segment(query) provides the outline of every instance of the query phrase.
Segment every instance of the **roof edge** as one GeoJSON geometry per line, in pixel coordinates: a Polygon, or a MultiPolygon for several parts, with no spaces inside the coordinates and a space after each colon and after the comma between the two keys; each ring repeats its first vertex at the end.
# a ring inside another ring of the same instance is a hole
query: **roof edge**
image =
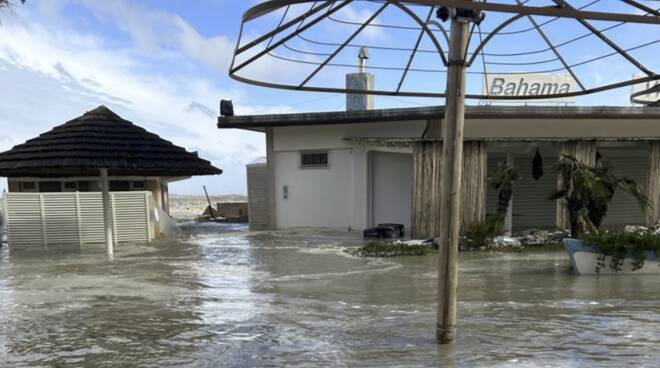
{"type": "MultiPolygon", "coordinates": [[[[402,121],[440,119],[444,117],[445,106],[425,106],[427,107],[383,109],[356,111],[344,111],[282,114],[235,116],[222,116],[218,118],[218,128],[223,129],[235,128],[252,130],[256,128],[323,125],[370,123],[393,121],[402,121]]],[[[466,119],[527,119],[534,118],[571,119],[660,119],[660,107],[584,106],[466,106],[466,119]]]]}

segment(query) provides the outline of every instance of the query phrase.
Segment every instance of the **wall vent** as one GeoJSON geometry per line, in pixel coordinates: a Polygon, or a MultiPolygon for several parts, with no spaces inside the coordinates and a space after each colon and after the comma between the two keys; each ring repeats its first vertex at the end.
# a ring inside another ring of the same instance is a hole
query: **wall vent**
{"type": "Polygon", "coordinates": [[[328,168],[329,166],[328,151],[305,151],[300,153],[300,168],[307,169],[311,169],[328,168]]]}

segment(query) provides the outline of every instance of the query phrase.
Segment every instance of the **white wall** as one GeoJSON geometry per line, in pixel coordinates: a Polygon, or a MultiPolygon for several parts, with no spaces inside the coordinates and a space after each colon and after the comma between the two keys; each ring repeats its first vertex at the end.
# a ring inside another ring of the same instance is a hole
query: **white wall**
{"type": "MultiPolygon", "coordinates": [[[[369,200],[367,148],[348,142],[343,138],[352,137],[400,137],[411,138],[421,135],[425,127],[425,122],[389,122],[387,123],[318,126],[308,127],[284,127],[274,129],[274,145],[276,208],[277,227],[282,228],[303,226],[361,230],[369,226],[368,221],[369,200]],[[310,149],[329,150],[330,166],[326,169],[299,169],[299,151],[310,149]],[[288,185],[289,199],[283,199],[283,185],[288,185]]],[[[410,195],[400,201],[410,201],[410,195]]],[[[406,208],[410,211],[410,202],[406,208]]]]}
{"type": "Polygon", "coordinates": [[[278,228],[297,227],[301,226],[337,228],[346,230],[351,224],[353,213],[352,202],[353,198],[352,165],[352,154],[350,149],[335,149],[329,151],[329,169],[299,169],[299,151],[275,152],[275,173],[276,219],[278,228]],[[283,199],[283,189],[284,185],[288,186],[288,199],[283,199]]]}

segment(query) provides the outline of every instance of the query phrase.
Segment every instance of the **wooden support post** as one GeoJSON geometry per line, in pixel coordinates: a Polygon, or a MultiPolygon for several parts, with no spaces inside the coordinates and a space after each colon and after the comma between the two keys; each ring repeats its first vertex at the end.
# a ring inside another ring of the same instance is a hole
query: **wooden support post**
{"type": "MultiPolygon", "coordinates": [[[[443,146],[441,141],[420,141],[413,144],[413,188],[411,230],[414,239],[426,239],[439,237],[440,212],[439,208],[440,200],[442,151],[443,146]]],[[[462,185],[461,214],[461,230],[471,224],[485,220],[486,208],[486,195],[487,175],[486,171],[487,159],[487,143],[482,141],[471,141],[464,144],[462,185]]]]}
{"type": "Polygon", "coordinates": [[[647,212],[647,225],[652,226],[656,225],[660,219],[660,141],[652,141],[649,146],[648,161],[648,172],[647,195],[651,203],[651,207],[647,212]]]}
{"type": "Polygon", "coordinates": [[[465,229],[469,225],[485,220],[486,214],[487,171],[487,143],[483,141],[470,141],[464,143],[462,186],[461,229],[465,229]]]}
{"type": "MultiPolygon", "coordinates": [[[[506,212],[505,216],[504,227],[506,235],[511,236],[513,232],[513,195],[509,201],[506,212]]],[[[513,154],[509,152],[507,153],[506,162],[507,166],[514,169],[515,163],[513,154]]]]}
{"type": "Polygon", "coordinates": [[[445,120],[442,127],[443,133],[443,141],[442,180],[440,200],[440,206],[439,249],[438,302],[436,334],[438,343],[443,344],[451,342],[455,339],[457,294],[458,260],[460,229],[461,186],[463,159],[463,134],[465,103],[465,86],[466,66],[465,59],[469,28],[469,23],[452,19],[449,50],[449,61],[447,79],[445,120]]]}
{"type": "Polygon", "coordinates": [[[108,175],[108,170],[103,167],[100,171],[100,176],[102,196],[102,202],[104,218],[104,225],[106,246],[108,255],[112,256],[114,252],[113,241],[114,241],[112,223],[112,216],[110,204],[109,182],[108,175]]]}

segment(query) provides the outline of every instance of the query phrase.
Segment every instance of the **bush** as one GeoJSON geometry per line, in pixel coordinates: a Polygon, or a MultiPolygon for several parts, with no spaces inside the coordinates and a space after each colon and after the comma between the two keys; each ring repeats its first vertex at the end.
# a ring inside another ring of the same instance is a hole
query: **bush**
{"type": "Polygon", "coordinates": [[[594,246],[598,252],[602,254],[596,267],[596,273],[606,266],[604,258],[608,256],[612,257],[609,266],[613,271],[617,272],[622,270],[624,258],[629,255],[633,257],[632,270],[637,270],[643,267],[645,263],[647,252],[655,253],[656,257],[660,256],[660,235],[652,233],[632,233],[631,232],[604,232],[583,236],[581,239],[584,244],[594,246]]]}
{"type": "Polygon", "coordinates": [[[358,249],[355,253],[356,255],[364,257],[390,257],[413,256],[419,256],[426,255],[435,251],[436,247],[432,244],[408,245],[400,242],[384,241],[370,241],[364,246],[358,249]]]}
{"type": "Polygon", "coordinates": [[[503,217],[499,215],[483,221],[478,222],[468,225],[465,231],[462,246],[472,249],[477,249],[481,247],[490,247],[493,239],[503,233],[504,225],[503,217]]]}

